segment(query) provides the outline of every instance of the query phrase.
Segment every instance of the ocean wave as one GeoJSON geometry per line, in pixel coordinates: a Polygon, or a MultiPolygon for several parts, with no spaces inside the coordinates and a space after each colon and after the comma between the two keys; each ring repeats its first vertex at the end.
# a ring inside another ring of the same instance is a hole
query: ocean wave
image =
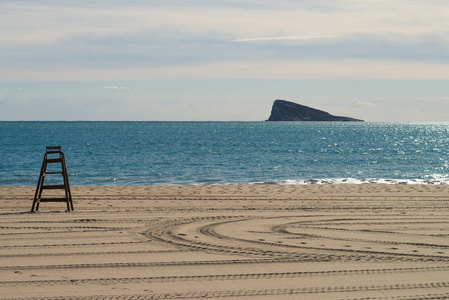
{"type": "Polygon", "coordinates": [[[420,185],[449,185],[449,179],[392,179],[370,178],[363,179],[347,178],[324,178],[322,179],[309,179],[287,180],[273,180],[261,182],[257,182],[253,184],[268,184],[291,185],[309,185],[342,184],[397,184],[420,185]]]}

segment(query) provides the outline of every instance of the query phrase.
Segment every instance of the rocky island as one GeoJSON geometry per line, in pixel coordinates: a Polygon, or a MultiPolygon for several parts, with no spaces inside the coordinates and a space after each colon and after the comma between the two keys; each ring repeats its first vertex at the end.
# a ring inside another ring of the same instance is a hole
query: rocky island
{"type": "Polygon", "coordinates": [[[336,116],[332,115],[327,112],[284,100],[275,100],[272,107],[271,115],[267,121],[342,121],[363,122],[363,120],[347,117],[340,116],[336,116]]]}

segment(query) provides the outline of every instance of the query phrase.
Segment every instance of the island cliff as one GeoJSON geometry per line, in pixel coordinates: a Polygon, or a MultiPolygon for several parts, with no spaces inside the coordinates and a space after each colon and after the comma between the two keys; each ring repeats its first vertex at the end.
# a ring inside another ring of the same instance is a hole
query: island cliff
{"type": "Polygon", "coordinates": [[[352,121],[363,122],[363,120],[347,117],[339,116],[335,116],[323,111],[306,106],[283,100],[275,100],[272,107],[271,115],[267,121],[352,121]]]}

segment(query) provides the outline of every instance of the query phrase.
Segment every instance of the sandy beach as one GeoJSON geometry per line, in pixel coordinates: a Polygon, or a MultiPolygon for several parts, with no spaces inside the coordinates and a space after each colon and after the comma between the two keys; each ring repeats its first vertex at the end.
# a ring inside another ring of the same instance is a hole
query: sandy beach
{"type": "Polygon", "coordinates": [[[188,186],[72,186],[75,212],[65,212],[65,203],[42,203],[39,212],[30,213],[35,187],[0,187],[0,299],[285,299],[449,299],[449,185],[378,185],[223,185],[188,186]]]}

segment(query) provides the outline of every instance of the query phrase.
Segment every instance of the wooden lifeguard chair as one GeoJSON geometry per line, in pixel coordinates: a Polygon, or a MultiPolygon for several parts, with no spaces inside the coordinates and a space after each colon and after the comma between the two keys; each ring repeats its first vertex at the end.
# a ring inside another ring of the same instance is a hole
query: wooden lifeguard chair
{"type": "Polygon", "coordinates": [[[45,153],[36,189],[32,207],[31,210],[33,212],[39,210],[39,204],[42,202],[66,202],[67,206],[67,211],[74,211],[73,204],[70,189],[66,165],[64,154],[61,150],[61,146],[48,146],[45,153]],[[51,174],[61,174],[63,178],[63,184],[53,185],[44,185],[44,183],[46,176],[51,174]],[[65,197],[42,198],[43,190],[65,190],[65,197]],[[47,171],[48,164],[61,164],[61,170],[53,171],[53,169],[49,169],[52,171],[47,171]]]}

